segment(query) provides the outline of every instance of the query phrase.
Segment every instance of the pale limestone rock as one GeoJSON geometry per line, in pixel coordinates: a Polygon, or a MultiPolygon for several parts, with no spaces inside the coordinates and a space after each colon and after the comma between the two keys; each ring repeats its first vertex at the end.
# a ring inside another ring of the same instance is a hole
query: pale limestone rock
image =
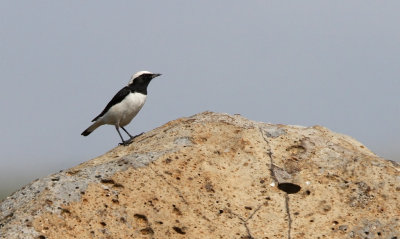
{"type": "Polygon", "coordinates": [[[99,157],[72,168],[35,181],[5,199],[0,205],[0,238],[17,238],[227,238],[400,238],[400,167],[395,163],[379,158],[360,143],[350,137],[334,133],[320,126],[308,127],[275,125],[250,121],[240,116],[205,112],[197,115],[172,121],[139,137],[128,147],[120,146],[99,157]]]}

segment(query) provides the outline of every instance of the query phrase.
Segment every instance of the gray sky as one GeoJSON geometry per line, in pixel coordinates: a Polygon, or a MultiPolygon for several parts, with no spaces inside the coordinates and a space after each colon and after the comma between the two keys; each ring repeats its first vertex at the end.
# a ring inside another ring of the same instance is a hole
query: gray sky
{"type": "Polygon", "coordinates": [[[92,1],[2,1],[0,9],[0,71],[2,86],[0,90],[1,115],[0,120],[0,190],[9,192],[35,178],[70,167],[102,154],[117,145],[120,139],[113,126],[103,126],[86,138],[80,135],[94,117],[101,112],[113,95],[128,82],[131,75],[140,69],[164,74],[150,83],[147,104],[127,128],[133,134],[150,130],[174,119],[208,110],[219,112],[238,113],[253,120],[276,123],[310,126],[321,125],[356,138],[380,156],[399,161],[400,146],[400,1],[178,1],[92,1]]]}

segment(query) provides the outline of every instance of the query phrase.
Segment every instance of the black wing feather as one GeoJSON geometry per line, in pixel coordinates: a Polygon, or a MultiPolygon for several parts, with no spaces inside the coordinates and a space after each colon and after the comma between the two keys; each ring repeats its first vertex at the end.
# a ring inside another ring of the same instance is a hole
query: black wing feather
{"type": "Polygon", "coordinates": [[[95,121],[104,115],[110,108],[116,104],[120,103],[131,91],[129,87],[125,86],[127,87],[122,88],[111,100],[100,114],[95,118],[91,121],[93,122],[95,121]]]}

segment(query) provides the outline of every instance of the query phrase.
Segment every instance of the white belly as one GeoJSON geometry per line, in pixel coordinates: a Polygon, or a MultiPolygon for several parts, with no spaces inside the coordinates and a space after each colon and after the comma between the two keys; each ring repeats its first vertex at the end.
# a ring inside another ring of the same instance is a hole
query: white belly
{"type": "Polygon", "coordinates": [[[130,93],[124,100],[117,104],[111,107],[107,113],[103,116],[101,120],[104,124],[108,124],[117,125],[122,127],[130,123],[131,121],[137,114],[144,105],[146,99],[146,95],[139,93],[130,93]]]}

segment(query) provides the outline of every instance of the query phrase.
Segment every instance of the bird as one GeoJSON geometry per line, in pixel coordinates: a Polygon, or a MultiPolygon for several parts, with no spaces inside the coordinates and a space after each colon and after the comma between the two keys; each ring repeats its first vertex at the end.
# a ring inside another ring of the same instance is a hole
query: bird
{"type": "Polygon", "coordinates": [[[130,144],[134,138],[140,135],[132,136],[124,127],[129,124],[142,108],[145,103],[147,96],[147,88],[151,80],[162,75],[157,73],[152,73],[148,71],[140,71],[134,74],[133,74],[127,86],[124,87],[120,90],[115,95],[100,114],[91,121],[95,122],[80,134],[84,136],[87,136],[100,126],[105,124],[110,125],[114,125],[122,141],[120,144],[125,146],[130,144]],[[124,140],[119,129],[122,128],[131,139],[124,140]]]}

